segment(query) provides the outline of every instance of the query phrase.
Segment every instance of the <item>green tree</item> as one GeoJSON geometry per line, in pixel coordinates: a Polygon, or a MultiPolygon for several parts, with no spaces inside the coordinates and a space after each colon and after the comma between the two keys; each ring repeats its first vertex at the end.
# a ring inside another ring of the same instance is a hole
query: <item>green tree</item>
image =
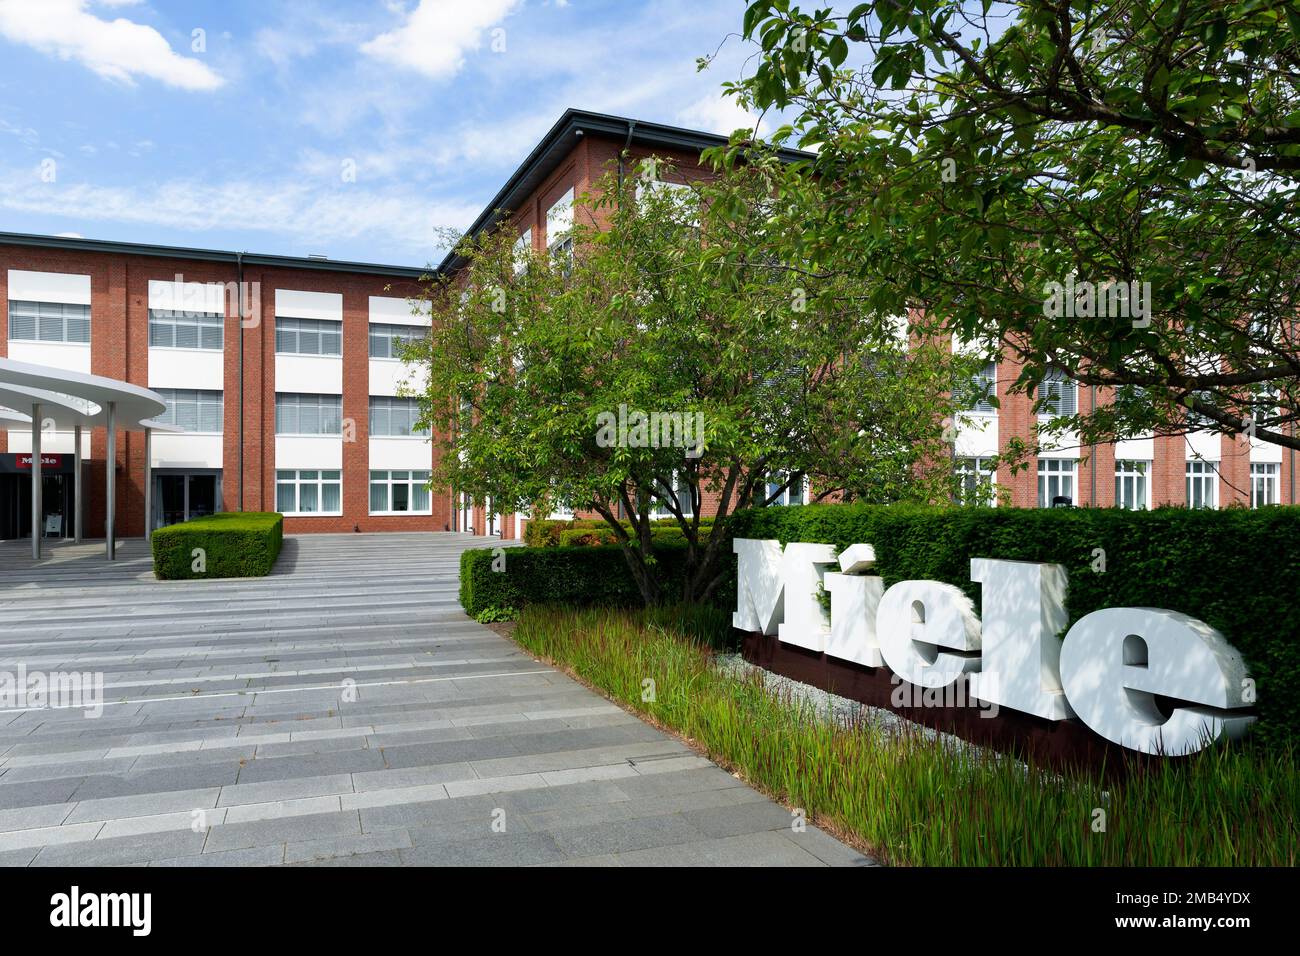
{"type": "Polygon", "coordinates": [[[672,187],[652,166],[620,188],[609,175],[577,203],[571,243],[551,242],[554,253],[538,256],[517,248],[513,228],[467,239],[458,246],[467,263],[455,277],[437,276],[426,287],[432,332],[405,355],[428,380],[421,406],[441,448],[433,485],[458,489],[504,510],[563,507],[597,512],[612,529],[646,602],[708,600],[722,579],[729,518],[741,506],[764,503],[794,482],[808,480],[816,493],[882,501],[944,498],[953,492],[944,425],[953,415],[948,390],[962,363],[937,346],[909,347],[901,324],[860,322],[861,302],[852,283],[821,276],[798,265],[800,226],[821,201],[819,194],[772,155],[757,154],[708,182],[672,187]],[[682,593],[670,595],[652,549],[651,527],[657,515],[680,527],[688,553],[682,593]],[[716,517],[702,524],[706,498],[716,517]]]}
{"type": "Polygon", "coordinates": [[[1300,225],[1300,10],[1294,2],[1161,0],[869,1],[844,12],[794,7],[786,0],[755,0],[746,9],[743,31],[765,51],[755,71],[730,91],[762,109],[783,111],[793,119],[775,138],[819,148],[809,173],[834,182],[824,214],[809,223],[808,255],[821,271],[859,278],[869,314],[921,309],[925,326],[1007,346],[1025,366],[1015,388],[1028,391],[1055,365],[1082,383],[1113,387],[1115,400],[1053,424],[1073,426],[1085,444],[1150,431],[1172,434],[1198,429],[1251,434],[1263,441],[1300,449],[1300,354],[1296,348],[1300,225]]]}

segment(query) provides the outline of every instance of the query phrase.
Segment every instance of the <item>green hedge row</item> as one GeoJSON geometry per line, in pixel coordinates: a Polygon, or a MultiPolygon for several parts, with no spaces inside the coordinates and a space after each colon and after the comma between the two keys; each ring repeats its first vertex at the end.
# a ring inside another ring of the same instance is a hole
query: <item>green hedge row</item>
{"type": "Polygon", "coordinates": [[[264,576],[270,572],[281,550],[283,539],[283,516],[277,513],[247,512],[225,512],[211,515],[158,529],[152,533],[152,550],[155,576],[159,579],[217,578],[264,576]]]}
{"type": "MultiPolygon", "coordinates": [[[[614,532],[603,519],[546,519],[528,521],[524,534],[524,543],[531,547],[598,546],[617,543],[614,532]]],[[[652,540],[670,542],[684,540],[684,535],[676,521],[670,518],[652,521],[652,540]]],[[[705,534],[712,524],[711,519],[701,518],[701,531],[705,534]]],[[[626,522],[622,525],[630,532],[632,527],[626,522]]]]}
{"type": "MultiPolygon", "coordinates": [[[[641,605],[641,596],[620,546],[507,548],[494,558],[496,549],[476,549],[462,552],[459,598],[467,613],[473,617],[506,610],[517,611],[530,604],[596,605],[641,605]]],[[[656,549],[655,556],[665,570],[671,587],[679,588],[685,564],[686,547],[666,545],[656,549]]]]}
{"type": "Polygon", "coordinates": [[[1259,721],[1253,735],[1275,740],[1300,738],[1300,507],[1206,510],[1163,508],[1148,512],[1101,509],[927,508],[900,506],[820,505],[739,512],[732,530],[735,537],[830,543],[840,550],[858,541],[874,545],[880,574],[888,584],[910,579],[932,579],[957,585],[980,606],[980,586],[970,581],[970,558],[981,557],[1059,563],[1069,571],[1067,606],[1071,623],[1095,609],[1121,606],[1166,608],[1191,615],[1218,629],[1243,655],[1257,684],[1259,721]],[[1092,570],[1097,559],[1104,558],[1104,572],[1092,570]]]}

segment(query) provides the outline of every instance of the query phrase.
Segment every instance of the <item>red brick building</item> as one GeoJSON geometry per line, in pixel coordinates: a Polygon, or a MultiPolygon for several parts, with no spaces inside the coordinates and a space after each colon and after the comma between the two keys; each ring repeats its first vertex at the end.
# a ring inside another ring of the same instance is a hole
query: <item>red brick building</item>
{"type": "MultiPolygon", "coordinates": [[[[153,526],[216,510],[280,510],[288,532],[457,530],[516,537],[523,517],[423,488],[435,454],[426,436],[413,434],[414,400],[398,395],[408,371],[393,356],[393,343],[428,326],[406,300],[419,292],[420,268],[0,233],[0,356],[118,378],[156,390],[168,401],[168,420],[186,433],[153,435],[153,526]]],[[[1295,452],[1209,433],[1146,438],[1082,449],[1067,434],[1016,474],[993,474],[1004,502],[1029,508],[1061,497],[1079,505],[1149,507],[1164,504],[1296,503],[1295,452]]],[[[604,174],[635,175],[640,161],[653,155],[671,161],[665,178],[684,181],[708,175],[698,162],[701,150],[725,142],[721,136],[571,109],[553,126],[470,227],[473,234],[505,222],[536,252],[553,250],[566,242],[576,196],[590,191],[604,174]]],[[[957,467],[972,478],[988,472],[986,461],[1016,435],[1029,438],[1037,424],[1032,397],[1006,392],[1019,368],[1006,354],[985,373],[1002,406],[976,406],[962,417],[956,439],[957,467]]],[[[128,537],[144,533],[143,435],[123,433],[117,443],[117,528],[128,537]]],[[[13,458],[31,449],[29,430],[0,428],[0,538],[31,533],[13,458]]],[[[85,532],[103,535],[105,431],[83,435],[85,532]]],[[[1065,409],[1107,401],[1104,392],[1063,381],[1052,385],[1065,409]]],[[[54,473],[44,494],[48,510],[73,508],[65,476],[54,473]]],[[[47,452],[71,452],[72,435],[54,434],[42,441],[47,452]]],[[[464,263],[449,254],[438,269],[451,274],[464,263]]]]}

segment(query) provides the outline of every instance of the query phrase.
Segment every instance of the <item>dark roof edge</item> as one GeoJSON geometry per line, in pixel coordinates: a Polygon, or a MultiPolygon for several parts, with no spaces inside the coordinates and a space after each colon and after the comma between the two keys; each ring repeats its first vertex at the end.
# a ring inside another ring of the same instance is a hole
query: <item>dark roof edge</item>
{"type": "Polygon", "coordinates": [[[320,258],[241,253],[231,251],[52,236],[22,233],[0,232],[0,245],[12,245],[114,254],[186,259],[234,263],[242,257],[244,265],[345,272],[416,279],[432,273],[433,269],[373,263],[362,263],[320,258]]]}
{"type": "MultiPolygon", "coordinates": [[[[513,211],[525,191],[521,187],[530,183],[543,165],[552,158],[558,165],[557,148],[577,133],[595,133],[626,140],[631,130],[631,143],[699,151],[729,143],[728,136],[612,115],[585,111],[569,108],[528,155],[466,232],[466,236],[475,236],[501,219],[504,211],[513,211]]],[[[787,162],[815,159],[815,154],[783,147],[777,154],[787,162]]],[[[448,253],[438,267],[438,273],[445,274],[464,263],[464,259],[453,251],[448,253]]]]}

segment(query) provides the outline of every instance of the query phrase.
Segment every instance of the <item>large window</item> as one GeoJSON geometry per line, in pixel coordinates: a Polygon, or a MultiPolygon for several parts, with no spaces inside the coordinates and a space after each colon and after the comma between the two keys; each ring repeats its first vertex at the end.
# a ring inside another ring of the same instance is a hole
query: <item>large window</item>
{"type": "Polygon", "coordinates": [[[1038,412],[1040,418],[1073,416],[1077,410],[1077,383],[1068,377],[1064,371],[1058,368],[1052,367],[1047,370],[1047,374],[1037,387],[1036,399],[1041,402],[1038,412]]]}
{"type": "Polygon", "coordinates": [[[418,340],[426,336],[428,329],[422,326],[371,323],[369,327],[369,354],[370,358],[399,359],[401,348],[405,343],[418,340]]]}
{"type": "Polygon", "coordinates": [[[1132,460],[1117,460],[1115,466],[1115,503],[1117,507],[1132,510],[1146,510],[1151,508],[1149,478],[1152,462],[1132,460]]]}
{"type": "Polygon", "coordinates": [[[90,306],[27,301],[10,301],[9,306],[9,340],[84,343],[90,343],[90,306]]]}
{"type": "Polygon", "coordinates": [[[965,505],[981,505],[992,506],[996,504],[995,485],[995,473],[990,459],[982,457],[963,457],[956,460],[956,471],[959,481],[959,503],[965,505]]]}
{"type": "MultiPolygon", "coordinates": [[[[674,474],[672,478],[674,485],[674,495],[678,508],[684,516],[691,516],[694,512],[691,485],[678,474],[674,474]]],[[[655,518],[668,518],[675,517],[663,500],[656,496],[653,500],[651,507],[651,515],[655,518]]]]}
{"type": "Polygon", "coordinates": [[[205,433],[221,433],[223,429],[223,392],[219,390],[189,390],[156,388],[156,392],[163,398],[167,405],[167,411],[156,420],[179,427],[188,432],[205,433]]]}
{"type": "Polygon", "coordinates": [[[370,475],[370,514],[431,514],[431,496],[427,485],[430,475],[429,470],[401,471],[371,470],[370,475]]]}
{"type": "Polygon", "coordinates": [[[155,347],[213,350],[223,349],[224,334],[224,317],[216,313],[181,312],[169,310],[149,309],[149,345],[155,347]]]}
{"type": "Polygon", "coordinates": [[[283,354],[320,355],[335,356],[341,355],[341,339],[342,323],[338,321],[295,318],[276,317],[276,352],[283,354]]]}
{"type": "Polygon", "coordinates": [[[276,470],[276,511],[289,515],[341,515],[341,472],[337,470],[276,470]]]}
{"type": "Polygon", "coordinates": [[[1251,508],[1258,508],[1264,506],[1279,504],[1280,465],[1276,463],[1252,463],[1250,467],[1251,487],[1251,508]]]}
{"type": "Polygon", "coordinates": [[[417,425],[420,415],[418,399],[410,398],[373,396],[370,398],[369,419],[369,434],[373,437],[403,437],[418,436],[427,437],[431,434],[428,428],[419,428],[417,425]]]}
{"type": "Polygon", "coordinates": [[[984,414],[992,414],[997,411],[990,399],[996,395],[996,362],[990,360],[983,367],[972,379],[970,400],[967,404],[966,411],[984,414]]]}
{"type": "Polygon", "coordinates": [[[1217,468],[1213,462],[1201,460],[1188,460],[1186,464],[1186,489],[1187,507],[1192,508],[1218,508],[1218,479],[1217,468]]]}
{"type": "Polygon", "coordinates": [[[1077,461],[1073,459],[1038,458],[1038,504],[1040,508],[1052,507],[1058,504],[1074,504],[1075,480],[1077,469],[1077,461]]]}
{"type": "Polygon", "coordinates": [[[336,395],[276,393],[276,433],[284,435],[342,435],[341,396],[336,395]]]}
{"type": "Polygon", "coordinates": [[[546,214],[546,239],[548,252],[555,260],[565,263],[566,271],[572,258],[573,246],[572,229],[574,222],[575,189],[571,189],[552,205],[546,214]]]}
{"type": "Polygon", "coordinates": [[[771,506],[784,506],[801,505],[806,502],[806,478],[799,476],[783,489],[789,475],[783,473],[770,474],[764,488],[765,501],[770,500],[771,506]]]}

